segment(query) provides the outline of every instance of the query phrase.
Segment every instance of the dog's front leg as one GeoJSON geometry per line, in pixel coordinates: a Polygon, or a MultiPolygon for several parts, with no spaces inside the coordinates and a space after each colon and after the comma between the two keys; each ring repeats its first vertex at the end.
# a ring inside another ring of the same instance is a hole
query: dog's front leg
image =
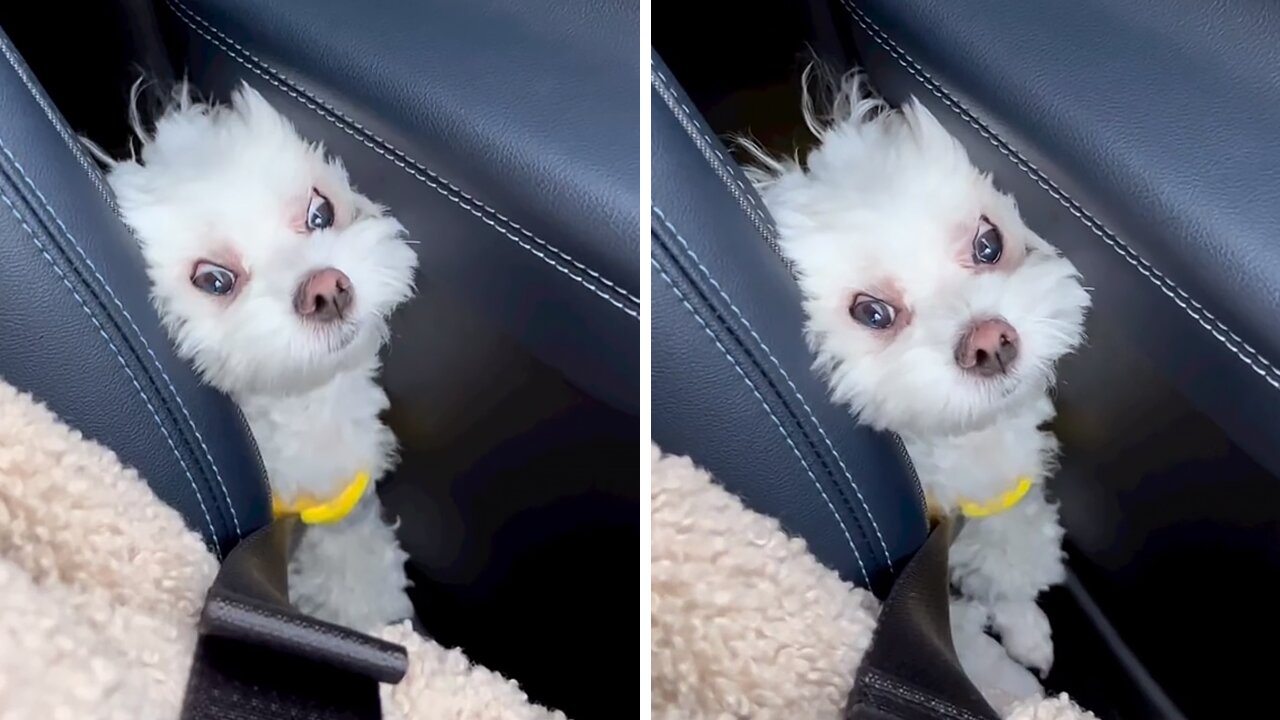
{"type": "Polygon", "coordinates": [[[990,619],[989,609],[972,600],[954,599],[951,603],[951,626],[953,641],[958,657],[965,672],[992,705],[1004,715],[1015,702],[1043,695],[1043,689],[1030,671],[1012,658],[1006,649],[986,632],[990,619]]]}
{"type": "Polygon", "coordinates": [[[299,610],[315,617],[366,632],[374,632],[388,624],[413,617],[414,610],[406,591],[408,584],[405,567],[407,556],[397,541],[394,529],[382,519],[381,503],[371,487],[367,495],[350,515],[337,523],[308,526],[300,539],[289,566],[290,599],[299,610]]]}
{"type": "Polygon", "coordinates": [[[964,596],[988,608],[993,626],[1011,657],[1045,675],[1053,663],[1053,644],[1048,619],[1036,603],[1038,594],[1065,579],[1061,544],[1063,532],[1059,524],[1056,506],[1045,498],[1042,485],[1036,485],[1017,506],[997,515],[968,521],[951,548],[951,579],[964,596]]]}

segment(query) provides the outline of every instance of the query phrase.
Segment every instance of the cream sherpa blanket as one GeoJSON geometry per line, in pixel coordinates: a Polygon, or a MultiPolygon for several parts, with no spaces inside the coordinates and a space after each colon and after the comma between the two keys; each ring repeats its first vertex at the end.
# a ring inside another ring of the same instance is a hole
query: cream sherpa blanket
{"type": "MultiPolygon", "coordinates": [[[[751,511],[685,457],[664,456],[656,446],[652,450],[652,616],[652,715],[655,720],[716,720],[734,718],[839,719],[852,686],[857,667],[872,638],[879,604],[870,594],[845,582],[813,557],[802,540],[786,536],[776,520],[751,511]]],[[[1045,699],[1034,698],[1013,704],[1005,716],[1013,720],[1097,720],[1063,696],[1045,699]]]]}
{"type": "MultiPolygon", "coordinates": [[[[114,454],[63,425],[47,409],[0,380],[0,720],[177,719],[196,638],[196,619],[218,566],[197,535],[187,529],[177,513],[161,502],[133,470],[123,467],[114,454]]],[[[382,636],[407,647],[411,665],[402,683],[382,688],[383,714],[389,720],[547,720],[564,716],[532,705],[516,684],[469,662],[460,651],[446,649],[416,634],[406,624],[386,628],[382,636]]]]}

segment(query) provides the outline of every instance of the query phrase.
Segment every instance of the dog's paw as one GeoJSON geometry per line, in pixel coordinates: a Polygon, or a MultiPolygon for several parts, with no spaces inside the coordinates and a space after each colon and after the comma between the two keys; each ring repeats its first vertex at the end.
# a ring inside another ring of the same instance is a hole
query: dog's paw
{"type": "Polygon", "coordinates": [[[975,633],[984,633],[990,624],[990,613],[987,608],[980,603],[970,599],[957,597],[950,600],[950,618],[953,637],[975,633]]]}
{"type": "Polygon", "coordinates": [[[992,626],[999,633],[1002,643],[1010,656],[1025,666],[1038,672],[1041,678],[1046,676],[1053,663],[1054,651],[1050,624],[1047,617],[1034,601],[1012,601],[997,603],[991,607],[992,626]]]}

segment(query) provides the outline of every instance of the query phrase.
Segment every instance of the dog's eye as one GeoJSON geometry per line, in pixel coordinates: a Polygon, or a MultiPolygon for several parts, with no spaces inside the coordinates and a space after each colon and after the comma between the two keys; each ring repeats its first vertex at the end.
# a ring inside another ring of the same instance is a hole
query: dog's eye
{"type": "Polygon", "coordinates": [[[229,294],[234,290],[236,277],[233,272],[221,266],[207,262],[200,262],[195,267],[191,280],[193,286],[206,293],[217,296],[224,296],[229,294]]]}
{"type": "Polygon", "coordinates": [[[307,215],[307,228],[314,230],[327,228],[333,225],[334,217],[334,211],[331,203],[324,195],[313,189],[307,215]]]}
{"type": "Polygon", "coordinates": [[[980,221],[977,233],[973,241],[973,259],[976,264],[994,264],[998,262],[1003,252],[1003,243],[1000,231],[983,216],[980,221]]]}
{"type": "Polygon", "coordinates": [[[859,323],[873,329],[879,330],[888,328],[893,324],[895,315],[893,307],[884,301],[865,295],[857,295],[849,309],[850,316],[859,323]]]}

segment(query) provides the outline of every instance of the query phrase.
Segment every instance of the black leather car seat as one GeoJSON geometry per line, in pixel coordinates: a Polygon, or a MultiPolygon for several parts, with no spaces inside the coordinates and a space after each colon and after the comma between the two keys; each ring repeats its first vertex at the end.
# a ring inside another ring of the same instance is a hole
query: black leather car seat
{"type": "Polygon", "coordinates": [[[36,397],[84,435],[114,450],[124,463],[137,469],[161,499],[176,508],[221,559],[242,537],[270,522],[270,507],[265,475],[252,437],[238,409],[223,396],[201,385],[185,363],[176,358],[148,300],[149,283],[135,241],[114,212],[114,204],[105,181],[8,39],[0,34],[0,235],[0,378],[36,397]]]}
{"type": "Polygon", "coordinates": [[[849,581],[883,595],[906,559],[922,545],[927,531],[922,493],[900,441],[856,425],[847,409],[830,404],[824,384],[811,372],[812,358],[802,335],[803,320],[798,288],[774,246],[775,229],[764,205],[656,53],[652,62],[652,437],[665,452],[689,455],[755,510],[778,518],[789,532],[805,539],[814,555],[849,581]]]}

